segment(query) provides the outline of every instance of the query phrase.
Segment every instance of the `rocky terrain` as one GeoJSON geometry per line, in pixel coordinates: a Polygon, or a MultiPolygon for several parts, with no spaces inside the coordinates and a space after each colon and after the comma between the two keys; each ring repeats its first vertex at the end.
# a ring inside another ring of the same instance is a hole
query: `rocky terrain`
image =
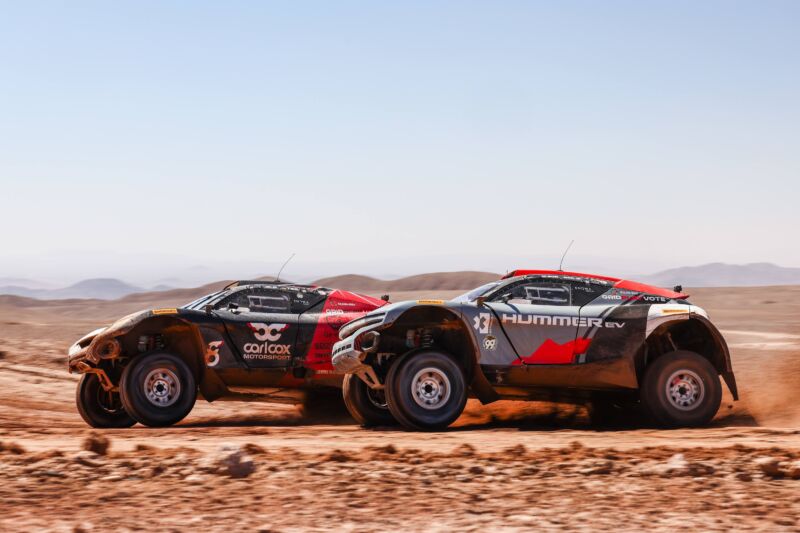
{"type": "Polygon", "coordinates": [[[777,448],[757,448],[745,446],[679,448],[658,446],[622,450],[611,447],[586,447],[578,440],[561,447],[532,449],[520,443],[495,451],[483,451],[467,442],[439,452],[390,444],[364,446],[348,450],[267,449],[269,438],[257,430],[246,444],[205,452],[188,445],[175,448],[157,448],[143,443],[128,451],[116,451],[106,437],[89,434],[83,443],[84,450],[66,452],[58,448],[31,452],[14,443],[4,443],[0,456],[0,524],[2,530],[48,528],[81,531],[108,529],[128,530],[241,529],[263,531],[307,529],[371,530],[410,530],[563,529],[597,531],[682,529],[689,524],[696,530],[799,530],[800,451],[777,448]]]}

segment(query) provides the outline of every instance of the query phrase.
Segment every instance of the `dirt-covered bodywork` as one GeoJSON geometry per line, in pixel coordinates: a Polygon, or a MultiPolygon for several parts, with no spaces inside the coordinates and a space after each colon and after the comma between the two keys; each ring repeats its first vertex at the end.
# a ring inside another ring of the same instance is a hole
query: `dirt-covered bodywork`
{"type": "MultiPolygon", "coordinates": [[[[615,278],[557,271],[517,271],[450,301],[424,300],[397,303],[382,308],[344,326],[340,331],[341,341],[334,346],[333,365],[341,373],[358,375],[371,388],[386,389],[392,365],[422,352],[441,353],[455,361],[463,373],[470,393],[485,403],[504,398],[575,401],[639,391],[648,368],[667,354],[690,352],[706,360],[715,374],[721,376],[736,399],[738,394],[727,344],[704,310],[688,302],[680,287],[669,290],[615,278]]],[[[673,386],[661,384],[679,409],[705,394],[703,379],[692,369],[689,373],[675,373],[673,386]]],[[[425,390],[452,387],[445,373],[438,379],[434,373],[426,383],[424,373],[412,387],[412,399],[428,410],[434,407],[425,397],[425,390]]],[[[387,393],[390,408],[392,395],[387,393]]]]}
{"type": "MultiPolygon", "coordinates": [[[[227,399],[259,399],[278,402],[299,402],[298,389],[321,387],[340,387],[342,378],[333,372],[330,359],[331,349],[341,325],[387,303],[382,300],[341,290],[277,282],[238,282],[181,307],[149,310],[127,316],[107,327],[96,330],[77,341],[69,350],[69,371],[95,376],[99,385],[94,388],[109,413],[118,407],[114,395],[119,392],[126,368],[139,359],[154,354],[163,354],[180,359],[191,375],[192,384],[206,400],[227,399]]],[[[152,387],[146,397],[165,408],[171,406],[170,385],[174,394],[180,394],[180,371],[165,363],[162,372],[148,372],[143,378],[145,388],[152,387]]]]}

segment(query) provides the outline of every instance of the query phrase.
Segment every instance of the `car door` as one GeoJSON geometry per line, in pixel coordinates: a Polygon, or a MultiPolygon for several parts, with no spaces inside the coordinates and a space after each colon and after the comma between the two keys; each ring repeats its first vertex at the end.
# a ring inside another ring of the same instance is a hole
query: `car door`
{"type": "Polygon", "coordinates": [[[262,287],[245,287],[228,296],[217,305],[217,313],[224,323],[235,350],[249,368],[287,368],[291,366],[293,355],[296,349],[296,341],[299,327],[297,314],[291,312],[291,296],[281,289],[262,287]]]}
{"type": "Polygon", "coordinates": [[[578,325],[579,307],[573,304],[572,289],[570,284],[557,278],[536,278],[525,279],[502,287],[489,296],[485,304],[492,310],[501,328],[512,344],[520,359],[512,364],[542,365],[572,364],[575,359],[577,331],[578,325]]]}

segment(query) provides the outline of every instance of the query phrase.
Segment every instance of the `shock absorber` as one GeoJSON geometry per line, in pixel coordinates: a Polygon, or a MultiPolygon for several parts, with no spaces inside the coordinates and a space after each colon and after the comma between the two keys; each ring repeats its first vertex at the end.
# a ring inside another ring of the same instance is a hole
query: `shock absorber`
{"type": "Polygon", "coordinates": [[[433,334],[432,330],[428,329],[422,329],[420,337],[420,345],[423,347],[428,347],[432,346],[434,341],[433,334]]]}

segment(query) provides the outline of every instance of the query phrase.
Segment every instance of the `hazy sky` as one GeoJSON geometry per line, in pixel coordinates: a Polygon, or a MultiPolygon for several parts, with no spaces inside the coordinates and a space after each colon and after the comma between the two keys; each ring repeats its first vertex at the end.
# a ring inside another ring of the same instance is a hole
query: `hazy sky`
{"type": "Polygon", "coordinates": [[[67,2],[0,2],[0,277],[66,269],[75,275],[123,275],[161,254],[191,263],[280,261],[295,251],[301,263],[332,262],[341,268],[418,271],[482,267],[496,257],[557,257],[572,238],[576,257],[609,268],[654,269],[711,262],[771,262],[800,267],[800,2],[593,2],[203,2],[199,1],[67,2]],[[114,251],[100,268],[92,258],[114,251]]]}

